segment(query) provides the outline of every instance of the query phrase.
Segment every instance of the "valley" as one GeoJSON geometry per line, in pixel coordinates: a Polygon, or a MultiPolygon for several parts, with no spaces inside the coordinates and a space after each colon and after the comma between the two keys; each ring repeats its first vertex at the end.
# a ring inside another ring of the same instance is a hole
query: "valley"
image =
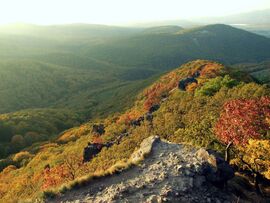
{"type": "MultiPolygon", "coordinates": [[[[141,142],[151,136],[156,135],[163,139],[174,143],[217,151],[222,154],[226,151],[227,139],[216,127],[222,120],[226,105],[233,101],[240,106],[254,111],[247,115],[259,114],[263,117],[245,118],[261,124],[249,130],[250,134],[243,140],[232,138],[234,150],[232,164],[240,171],[254,171],[257,165],[248,157],[262,157],[258,171],[265,179],[269,179],[269,150],[266,150],[269,145],[269,128],[270,41],[268,37],[224,24],[212,24],[189,28],[171,25],[151,27],[125,27],[83,24],[41,26],[26,24],[0,25],[0,201],[7,202],[11,199],[18,200],[46,200],[52,197],[60,198],[66,192],[74,190],[78,184],[91,184],[92,177],[101,177],[105,174],[113,174],[130,167],[128,160],[134,151],[140,146],[141,142]],[[113,143],[112,147],[105,147],[90,161],[82,164],[83,149],[88,142],[113,143]],[[102,124],[106,131],[98,136],[93,130],[96,124],[102,124]],[[111,169],[115,164],[119,164],[120,169],[111,169]],[[258,148],[258,153],[251,149],[258,148]],[[245,161],[246,165],[241,162],[241,158],[245,161]]],[[[243,128],[248,127],[232,112],[233,118],[238,119],[243,128]]],[[[241,199],[251,201],[250,196],[244,195],[241,199]]]]}
{"type": "MultiPolygon", "coordinates": [[[[269,87],[255,83],[254,79],[244,72],[240,73],[217,62],[205,60],[196,60],[185,64],[178,68],[163,75],[138,94],[132,107],[121,113],[113,114],[105,118],[95,118],[77,127],[72,128],[61,133],[59,137],[53,140],[33,145],[1,161],[1,166],[3,170],[0,174],[0,195],[4,202],[10,199],[36,199],[41,200],[45,198],[49,201],[54,197],[60,197],[64,194],[79,187],[91,184],[92,179],[116,173],[129,167],[129,158],[142,141],[152,135],[156,135],[171,142],[200,147],[221,152],[225,151],[227,140],[222,131],[218,131],[217,125],[224,126],[222,116],[227,103],[234,101],[236,105],[249,105],[250,113],[246,111],[247,119],[252,123],[257,122],[262,134],[258,134],[251,124],[247,124],[254,134],[246,134],[245,130],[241,131],[244,135],[250,138],[251,142],[246,142],[244,138],[235,138],[234,145],[239,151],[232,156],[235,167],[244,168],[240,161],[241,155],[250,167],[255,167],[249,157],[258,156],[268,157],[266,149],[269,145],[267,125],[265,121],[269,112],[269,87]],[[89,141],[99,143],[113,143],[112,147],[106,147],[96,156],[88,162],[82,164],[83,149],[89,141]],[[192,82],[185,85],[185,90],[178,87],[179,82],[196,73],[196,83],[192,82]],[[104,131],[98,134],[93,130],[96,124],[104,125],[104,131]],[[261,111],[261,117],[248,117],[254,113],[257,114],[261,111]],[[244,150],[239,142],[245,144],[244,150]]],[[[265,178],[269,178],[268,159],[261,159],[260,172],[265,178]]],[[[245,194],[241,198],[250,201],[249,193],[243,188],[238,188],[245,194]]],[[[233,112],[228,115],[240,120],[237,126],[246,124],[233,112]]],[[[236,125],[232,122],[232,136],[236,125]]]]}

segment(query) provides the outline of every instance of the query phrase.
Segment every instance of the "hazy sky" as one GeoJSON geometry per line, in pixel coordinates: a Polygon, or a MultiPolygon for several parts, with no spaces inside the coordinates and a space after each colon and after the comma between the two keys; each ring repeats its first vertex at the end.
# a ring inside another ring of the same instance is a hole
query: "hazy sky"
{"type": "Polygon", "coordinates": [[[0,24],[7,23],[20,22],[40,24],[53,24],[76,23],[86,23],[114,24],[131,22],[152,21],[174,19],[187,19],[192,17],[209,16],[220,16],[262,9],[270,8],[270,0],[0,0],[0,24]]]}

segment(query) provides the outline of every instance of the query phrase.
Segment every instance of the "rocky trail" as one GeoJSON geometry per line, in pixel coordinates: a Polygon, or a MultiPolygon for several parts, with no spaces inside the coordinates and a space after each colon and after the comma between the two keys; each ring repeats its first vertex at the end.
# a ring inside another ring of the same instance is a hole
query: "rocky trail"
{"type": "MultiPolygon", "coordinates": [[[[201,203],[208,202],[220,203],[233,202],[250,202],[248,201],[243,201],[227,188],[220,188],[213,185],[213,181],[217,181],[221,177],[216,177],[217,173],[220,175],[216,160],[215,156],[210,154],[204,149],[199,150],[179,144],[174,144],[161,140],[157,137],[150,137],[143,141],[139,150],[133,153],[131,159],[135,162],[145,154],[149,153],[139,165],[130,168],[112,176],[101,178],[94,180],[86,187],[70,191],[55,199],[47,201],[50,202],[97,202],[101,203],[104,202],[177,202],[190,203],[196,202],[201,203]]],[[[225,176],[231,173],[230,168],[225,167],[225,176]]]]}

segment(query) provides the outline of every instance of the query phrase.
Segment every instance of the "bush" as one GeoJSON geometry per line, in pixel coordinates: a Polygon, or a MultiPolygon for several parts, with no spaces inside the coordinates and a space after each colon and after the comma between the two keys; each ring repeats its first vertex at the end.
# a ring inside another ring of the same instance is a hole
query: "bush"
{"type": "Polygon", "coordinates": [[[227,75],[224,77],[218,77],[211,79],[207,82],[200,88],[195,91],[195,95],[198,96],[212,96],[222,88],[222,87],[231,88],[238,85],[239,83],[239,82],[229,77],[231,76],[227,75]]]}
{"type": "Polygon", "coordinates": [[[26,151],[21,151],[23,152],[20,152],[14,155],[13,160],[13,161],[18,163],[20,166],[24,166],[30,161],[33,156],[33,155],[26,151]]]}
{"type": "Polygon", "coordinates": [[[243,169],[246,170],[251,170],[252,173],[254,171],[264,175],[267,179],[270,179],[270,140],[262,140],[250,139],[245,147],[242,147],[242,146],[238,148],[240,154],[236,159],[232,160],[232,163],[235,163],[243,169]]]}

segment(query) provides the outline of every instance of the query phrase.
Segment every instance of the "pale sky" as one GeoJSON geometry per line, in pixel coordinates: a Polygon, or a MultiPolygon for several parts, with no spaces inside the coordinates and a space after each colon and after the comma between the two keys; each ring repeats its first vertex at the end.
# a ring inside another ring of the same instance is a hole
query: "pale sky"
{"type": "Polygon", "coordinates": [[[119,24],[133,22],[154,21],[176,19],[187,19],[192,17],[215,16],[221,16],[245,12],[270,8],[270,0],[0,0],[0,24],[12,23],[17,22],[39,24],[55,24],[78,23],[114,24],[119,24]]]}

